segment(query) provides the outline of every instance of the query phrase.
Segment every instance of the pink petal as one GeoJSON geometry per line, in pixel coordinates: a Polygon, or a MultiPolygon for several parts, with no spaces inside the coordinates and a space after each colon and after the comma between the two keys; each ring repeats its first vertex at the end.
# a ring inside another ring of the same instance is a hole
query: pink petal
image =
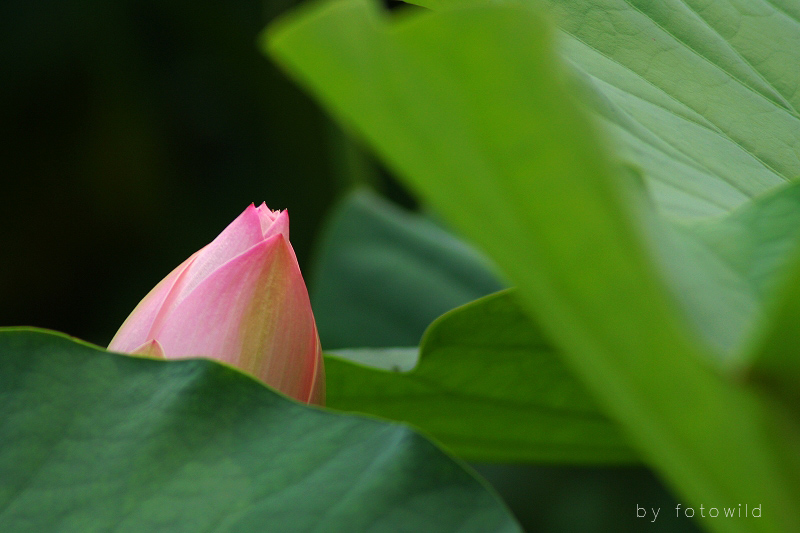
{"type": "Polygon", "coordinates": [[[255,376],[286,394],[302,401],[319,396],[323,384],[320,378],[322,361],[318,337],[306,288],[290,246],[280,233],[252,247],[209,275],[160,322],[160,328],[152,332],[152,338],[158,338],[168,358],[205,356],[227,362],[255,376]]]}
{"type": "Polygon", "coordinates": [[[184,295],[188,293],[214,271],[225,263],[254,246],[263,240],[259,211],[251,204],[210,243],[201,250],[187,277],[187,284],[181,290],[184,295]]]}
{"type": "Polygon", "coordinates": [[[197,256],[196,252],[177,267],[151,290],[141,301],[125,321],[108,346],[108,350],[125,353],[131,353],[151,338],[150,333],[159,311],[178,281],[197,256]]]}
{"type": "Polygon", "coordinates": [[[176,282],[168,298],[164,299],[148,333],[146,338],[154,338],[155,332],[160,329],[164,319],[198,285],[215,270],[228,261],[262,241],[261,226],[257,209],[251,204],[210,243],[196,253],[196,258],[183,275],[176,282]]]}

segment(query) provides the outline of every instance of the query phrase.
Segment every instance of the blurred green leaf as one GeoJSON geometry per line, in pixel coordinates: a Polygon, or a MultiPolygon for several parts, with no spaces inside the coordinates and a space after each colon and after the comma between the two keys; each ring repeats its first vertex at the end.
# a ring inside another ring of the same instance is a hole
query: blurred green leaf
{"type": "Polygon", "coordinates": [[[502,288],[488,260],[467,244],[421,216],[406,212],[366,190],[360,190],[349,195],[338,205],[326,226],[311,284],[311,297],[323,347],[327,350],[348,347],[416,346],[429,323],[444,312],[502,288]]]}
{"type": "Polygon", "coordinates": [[[398,363],[397,351],[375,350],[371,361],[360,352],[336,354],[326,359],[326,381],[328,389],[328,406],[335,409],[360,412],[413,424],[434,437],[458,456],[475,461],[601,463],[635,462],[635,456],[615,425],[602,414],[584,388],[566,368],[540,331],[519,309],[511,292],[506,291],[484,298],[447,313],[431,325],[422,341],[419,364],[410,372],[385,371],[356,364],[373,365],[382,358],[398,363]]]}
{"type": "Polygon", "coordinates": [[[703,219],[669,223],[661,219],[653,236],[657,247],[659,263],[667,274],[673,294],[686,311],[691,324],[722,360],[724,368],[740,369],[748,365],[750,343],[764,322],[765,310],[769,305],[792,257],[792,250],[800,238],[800,183],[791,183],[767,192],[725,215],[703,219]]]}
{"type": "MultiPolygon", "coordinates": [[[[564,395],[557,392],[565,381],[575,388],[581,388],[565,369],[559,379],[534,367],[530,381],[537,389],[527,391],[527,385],[498,387],[493,373],[481,373],[487,361],[498,366],[497,352],[508,348],[499,344],[506,332],[517,330],[525,337],[541,335],[535,325],[520,315],[511,297],[491,297],[456,310],[433,324],[422,346],[423,362],[412,374],[402,374],[417,365],[417,348],[368,349],[329,351],[336,358],[328,362],[329,406],[337,409],[369,413],[386,418],[405,421],[424,429],[460,456],[479,461],[515,460],[520,461],[602,462],[633,458],[620,436],[617,449],[600,448],[591,426],[565,412],[559,420],[554,409],[545,417],[522,426],[508,419],[506,408],[513,405],[517,415],[523,404],[560,404],[564,395]],[[437,346],[430,340],[446,327],[462,321],[470,325],[461,334],[452,334],[449,345],[437,346]],[[493,408],[480,411],[458,404],[462,395],[472,395],[472,402],[490,402],[493,408]],[[468,316],[488,313],[496,319],[481,322],[468,316]],[[488,307],[510,306],[501,312],[480,311],[488,307]],[[460,435],[447,434],[442,422],[449,428],[456,426],[460,435]],[[450,364],[437,349],[453,352],[450,364]],[[363,368],[359,365],[395,371],[388,373],[363,368]],[[573,440],[569,442],[557,441],[567,433],[573,440]],[[553,423],[568,428],[553,432],[553,423]],[[519,433],[528,434],[528,440],[510,435],[519,433]],[[427,389],[421,392],[419,382],[427,383],[427,389]],[[503,403],[495,400],[498,394],[504,397],[503,403]],[[459,417],[448,416],[459,411],[459,417]]],[[[726,216],[678,225],[673,243],[682,247],[664,258],[676,265],[683,265],[688,286],[677,285],[676,295],[706,296],[712,316],[706,317],[727,329],[719,333],[735,339],[753,331],[740,326],[753,322],[752,314],[719,313],[719,294],[726,288],[750,297],[750,307],[733,306],[731,311],[750,311],[775,291],[775,273],[790,254],[800,223],[800,184],[794,184],[758,198],[726,216]],[[697,261],[711,261],[705,268],[697,268],[697,261]]],[[[518,358],[504,358],[507,364],[497,372],[505,372],[509,382],[525,374],[523,369],[536,364],[559,365],[558,355],[540,342],[529,345],[530,353],[518,358]],[[524,358],[539,356],[535,363],[524,358]]],[[[780,365],[775,373],[777,378],[786,379],[785,392],[795,392],[793,373],[782,374],[780,365]]],[[[784,357],[795,359],[792,350],[783,350],[784,357]]],[[[581,404],[591,403],[580,390],[581,404]]],[[[786,322],[787,333],[796,324],[790,320],[786,322]]]]}
{"type": "Polygon", "coordinates": [[[800,420],[800,349],[800,337],[798,333],[800,319],[800,265],[796,265],[774,311],[770,316],[759,342],[755,344],[752,368],[747,369],[751,379],[761,386],[770,394],[778,398],[794,411],[796,420],[800,420]]]}
{"type": "MultiPolygon", "coordinates": [[[[659,244],[678,298],[684,306],[694,327],[724,359],[739,363],[743,341],[755,333],[753,326],[761,323],[766,285],[773,285],[788,256],[774,253],[788,250],[799,225],[790,215],[771,216],[772,207],[746,207],[749,201],[800,176],[800,119],[798,115],[800,71],[785,67],[800,63],[800,10],[785,2],[751,3],[741,10],[731,5],[682,0],[654,2],[611,0],[585,0],[570,2],[536,1],[537,7],[546,7],[561,29],[557,49],[568,60],[582,99],[615,142],[615,157],[639,168],[659,209],[677,217],[715,215],[723,217],[677,233],[665,223],[659,244]],[[755,240],[763,241],[753,250],[742,249],[755,240]],[[751,272],[742,272],[738,266],[751,262],[751,272]],[[693,230],[703,233],[698,243],[693,230]]],[[[458,0],[412,2],[438,9],[463,3],[458,0]]]]}
{"type": "Polygon", "coordinates": [[[726,216],[685,223],[685,230],[710,249],[734,272],[749,283],[756,298],[765,302],[772,299],[786,276],[786,270],[792,259],[800,231],[800,183],[794,182],[759,196],[726,216]]]}
{"type": "MultiPolygon", "coordinates": [[[[657,3],[619,0],[585,0],[570,2],[544,1],[535,5],[547,8],[562,30],[556,48],[569,62],[571,86],[614,142],[615,157],[640,170],[658,209],[682,221],[677,230],[663,222],[655,242],[678,300],[684,305],[692,325],[729,367],[741,365],[743,343],[755,333],[754,326],[762,322],[765,287],[774,285],[800,226],[780,205],[786,200],[769,201],[757,198],[800,176],[800,96],[800,71],[785,68],[800,62],[800,12],[790,4],[759,3],[741,10],[725,4],[678,0],[657,3]],[[715,214],[716,220],[691,220],[715,214]],[[754,199],[765,208],[746,206],[754,199]],[[750,272],[739,270],[744,263],[750,263],[750,272]],[[754,249],[746,250],[754,241],[760,241],[754,249]]],[[[412,1],[437,10],[460,5],[462,0],[412,1]]]]}
{"type": "MultiPolygon", "coordinates": [[[[800,471],[786,466],[796,463],[798,450],[773,445],[780,429],[774,425],[773,406],[710,368],[707,351],[689,327],[652,256],[649,234],[656,233],[661,222],[613,170],[594,130],[569,96],[573,88],[550,43],[550,30],[532,10],[520,5],[471,6],[444,12],[407,15],[393,22],[362,1],[325,3],[273,28],[269,49],[341,119],[363,135],[409,185],[441,212],[454,227],[488,252],[519,290],[520,301],[609,414],[619,422],[641,454],[693,503],[722,506],[740,502],[767,502],[776,511],[757,520],[703,524],[718,530],[800,530],[800,471]]],[[[772,164],[785,157],[782,170],[791,173],[793,162],[787,137],[793,130],[784,112],[767,113],[756,106],[738,126],[737,134],[771,132],[769,139],[753,140],[752,151],[772,164]],[[776,119],[775,133],[762,120],[776,119]]],[[[687,93],[695,80],[682,79],[687,93]]]]}
{"type": "Polygon", "coordinates": [[[398,531],[398,524],[406,531],[519,531],[512,517],[484,486],[425,439],[403,426],[322,411],[292,402],[233,369],[208,360],[160,361],[112,354],[53,333],[27,330],[0,331],[0,402],[3,406],[0,436],[0,530],[9,532],[176,531],[398,531]]]}
{"type": "MultiPolygon", "coordinates": [[[[792,256],[794,260],[781,284],[771,307],[766,314],[759,335],[754,338],[751,344],[749,356],[751,365],[747,370],[748,377],[764,391],[781,402],[793,412],[795,421],[800,420],[800,335],[798,335],[800,319],[800,239],[796,239],[792,256]]],[[[800,217],[800,210],[797,205],[783,204],[787,217],[800,217]]],[[[784,250],[770,250],[781,254],[784,250]]],[[[796,436],[800,440],[800,430],[796,436]]]]}

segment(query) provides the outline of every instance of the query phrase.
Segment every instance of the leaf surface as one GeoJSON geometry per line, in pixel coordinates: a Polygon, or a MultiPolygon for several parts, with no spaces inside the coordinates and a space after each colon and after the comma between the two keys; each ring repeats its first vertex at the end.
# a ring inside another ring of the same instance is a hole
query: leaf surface
{"type": "Polygon", "coordinates": [[[583,385],[574,378],[539,330],[522,312],[513,297],[513,291],[503,291],[449,312],[433,323],[426,333],[421,346],[418,365],[408,372],[407,360],[416,353],[374,349],[340,353],[326,359],[328,392],[327,405],[334,409],[367,413],[412,424],[434,437],[456,455],[474,461],[588,463],[615,463],[636,461],[636,457],[617,427],[603,415],[583,385]],[[373,352],[370,360],[363,355],[365,351],[373,352]]]}
{"type": "MultiPolygon", "coordinates": [[[[558,50],[572,66],[576,84],[583,87],[584,100],[617,143],[617,156],[642,169],[655,202],[667,214],[682,217],[700,217],[728,212],[754,197],[788,181],[800,178],[800,39],[800,8],[788,0],[717,1],[693,0],[549,0],[520,2],[545,8],[560,28],[558,50]]],[[[465,3],[461,0],[412,1],[439,10],[465,3]]]]}
{"type": "Polygon", "coordinates": [[[409,531],[519,531],[513,519],[493,494],[435,446],[404,426],[323,411],[292,402],[238,371],[209,360],[164,361],[116,355],[53,333],[28,330],[0,331],[0,401],[4,411],[0,425],[0,530],[17,532],[172,531],[396,531],[399,523],[409,531]]]}
{"type": "Polygon", "coordinates": [[[498,290],[503,286],[489,261],[471,246],[422,216],[405,211],[370,192],[361,190],[347,196],[336,208],[326,225],[314,270],[311,286],[312,302],[322,344],[326,350],[355,347],[417,346],[427,326],[440,315],[453,308],[498,290]]]}

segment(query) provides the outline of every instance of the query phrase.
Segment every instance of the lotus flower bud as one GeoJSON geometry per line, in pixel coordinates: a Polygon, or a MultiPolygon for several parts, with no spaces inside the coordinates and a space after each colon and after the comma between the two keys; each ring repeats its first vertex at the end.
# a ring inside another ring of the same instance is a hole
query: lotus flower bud
{"type": "Polygon", "coordinates": [[[170,359],[204,356],[223,361],[251,374],[287,395],[304,402],[320,404],[324,403],[324,375],[321,349],[307,291],[293,250],[289,242],[289,223],[287,211],[271,211],[263,203],[258,207],[251,205],[216,238],[177,267],[142,300],[123,324],[109,345],[109,350],[126,353],[142,354],[170,359]]]}

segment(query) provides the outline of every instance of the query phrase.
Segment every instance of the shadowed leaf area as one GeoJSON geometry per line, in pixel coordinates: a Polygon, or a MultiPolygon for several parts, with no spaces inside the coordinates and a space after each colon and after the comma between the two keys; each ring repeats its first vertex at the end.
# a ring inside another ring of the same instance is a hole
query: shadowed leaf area
{"type": "Polygon", "coordinates": [[[501,461],[575,463],[623,463],[636,461],[636,456],[615,424],[607,419],[585,388],[564,365],[558,353],[516,304],[513,291],[503,291],[451,311],[432,324],[421,342],[419,364],[409,372],[394,372],[365,366],[406,369],[409,353],[395,349],[368,349],[337,352],[326,360],[329,407],[343,410],[362,412],[411,423],[434,436],[458,456],[477,461],[501,461]]]}

